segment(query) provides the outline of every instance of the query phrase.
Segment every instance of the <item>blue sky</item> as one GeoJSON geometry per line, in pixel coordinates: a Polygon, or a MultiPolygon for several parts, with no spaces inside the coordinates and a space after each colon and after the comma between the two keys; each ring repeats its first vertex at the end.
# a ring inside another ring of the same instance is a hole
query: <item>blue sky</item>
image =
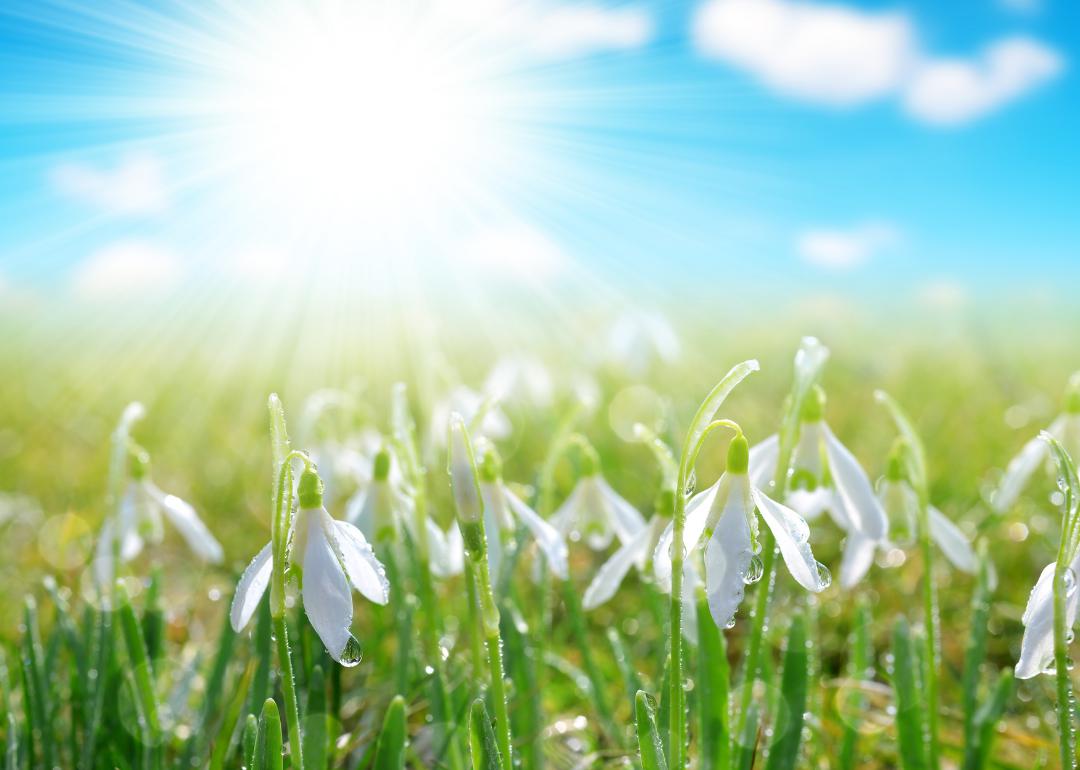
{"type": "Polygon", "coordinates": [[[538,292],[591,282],[609,291],[649,292],[659,301],[688,286],[723,286],[756,295],[770,291],[909,294],[945,297],[1018,290],[1055,291],[1080,276],[1080,93],[1076,73],[1080,12],[1062,0],[991,0],[948,3],[816,3],[781,0],[708,0],[696,3],[521,3],[499,0],[470,3],[313,3],[309,17],[298,19],[272,4],[96,2],[84,5],[8,0],[0,10],[0,275],[2,286],[64,298],[101,299],[172,291],[222,276],[238,285],[293,275],[300,269],[369,285],[385,274],[515,282],[538,292]]]}

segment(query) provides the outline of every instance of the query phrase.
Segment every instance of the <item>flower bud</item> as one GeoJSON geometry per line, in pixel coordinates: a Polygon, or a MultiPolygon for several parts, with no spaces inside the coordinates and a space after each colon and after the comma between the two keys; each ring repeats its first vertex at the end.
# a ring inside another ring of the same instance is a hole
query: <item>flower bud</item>
{"type": "Polygon", "coordinates": [[[375,481],[384,481],[388,478],[391,464],[391,460],[389,452],[385,449],[380,449],[375,456],[373,466],[373,476],[375,481]]]}
{"type": "Polygon", "coordinates": [[[727,472],[735,474],[746,474],[748,471],[749,455],[749,444],[744,435],[740,432],[729,442],[727,461],[727,472]]]}
{"type": "Polygon", "coordinates": [[[802,422],[809,423],[820,422],[823,418],[826,398],[824,390],[819,386],[815,385],[806,395],[802,406],[801,417],[802,422]]]}
{"type": "Polygon", "coordinates": [[[299,505],[301,509],[316,509],[322,507],[324,486],[323,482],[316,471],[307,468],[302,472],[298,485],[298,491],[299,505]]]}
{"type": "Polygon", "coordinates": [[[460,414],[454,413],[450,419],[448,444],[449,454],[449,472],[451,479],[451,485],[458,517],[463,524],[476,523],[481,520],[483,509],[475,468],[475,463],[466,427],[460,414]]]}

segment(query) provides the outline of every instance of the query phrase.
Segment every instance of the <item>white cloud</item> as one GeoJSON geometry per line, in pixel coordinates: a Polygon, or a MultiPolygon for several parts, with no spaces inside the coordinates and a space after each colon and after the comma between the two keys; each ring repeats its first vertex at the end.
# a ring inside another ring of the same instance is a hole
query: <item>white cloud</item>
{"type": "Polygon", "coordinates": [[[74,269],[71,278],[71,288],[76,295],[88,299],[104,299],[130,295],[140,295],[153,294],[170,289],[181,279],[183,272],[181,261],[171,252],[148,242],[132,240],[111,243],[94,253],[74,269]]]}
{"type": "Polygon", "coordinates": [[[814,3],[801,0],[709,0],[700,7],[694,19],[693,35],[700,53],[750,73],[775,92],[805,101],[835,107],[853,106],[887,98],[900,98],[909,117],[936,126],[956,125],[982,117],[1057,75],[1064,67],[1063,55],[1032,38],[1014,37],[994,41],[976,57],[940,58],[925,51],[910,16],[900,11],[870,12],[839,4],[814,3]]]}
{"type": "Polygon", "coordinates": [[[144,214],[161,212],[169,206],[168,194],[163,178],[160,161],[154,156],[146,153],[133,153],[125,157],[115,168],[104,169],[81,163],[63,163],[56,166],[50,171],[50,179],[57,192],[72,199],[96,207],[113,214],[144,214]]]}
{"type": "Polygon", "coordinates": [[[963,307],[969,302],[970,296],[966,287],[951,279],[942,278],[930,281],[922,285],[917,292],[917,300],[923,305],[931,309],[947,311],[957,310],[963,307]]]}
{"type": "Polygon", "coordinates": [[[466,264],[490,276],[538,281],[550,280],[565,269],[570,260],[563,248],[545,233],[533,226],[519,223],[491,227],[480,231],[465,241],[459,251],[459,258],[466,264]]]}
{"type": "Polygon", "coordinates": [[[599,5],[577,4],[562,6],[539,14],[528,26],[527,32],[533,52],[554,58],[577,57],[607,50],[637,49],[648,43],[653,34],[653,20],[643,8],[609,8],[599,5]]]}
{"type": "Polygon", "coordinates": [[[804,100],[839,106],[858,104],[894,92],[905,76],[916,48],[912,25],[905,14],[897,12],[869,13],[837,5],[814,4],[781,0],[713,0],[700,7],[694,22],[694,37],[699,50],[707,56],[722,60],[751,73],[775,90],[804,100]]]}
{"type": "Polygon", "coordinates": [[[1028,15],[1033,15],[1041,12],[1043,8],[1043,4],[1042,0],[998,0],[998,5],[1004,9],[1011,12],[1028,15]]]}
{"type": "Polygon", "coordinates": [[[887,224],[874,222],[859,225],[849,229],[811,229],[800,234],[796,240],[796,250],[805,261],[816,266],[834,269],[850,269],[865,263],[875,255],[894,244],[899,237],[895,228],[887,224]]]}
{"type": "Polygon", "coordinates": [[[907,88],[904,97],[904,108],[914,116],[928,123],[940,125],[956,125],[974,120],[1001,107],[1056,76],[1064,67],[1063,59],[1057,52],[1030,38],[1014,37],[999,41],[989,46],[974,60],[952,59],[929,60],[919,67],[907,88]]]}

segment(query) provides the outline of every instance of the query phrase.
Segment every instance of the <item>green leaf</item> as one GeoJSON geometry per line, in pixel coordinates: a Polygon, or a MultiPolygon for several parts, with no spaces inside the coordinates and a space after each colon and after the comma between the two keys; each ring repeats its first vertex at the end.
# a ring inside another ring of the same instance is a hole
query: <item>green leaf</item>
{"type": "Polygon", "coordinates": [[[140,624],[136,617],[126,590],[121,582],[117,588],[119,604],[118,610],[120,625],[131,665],[141,715],[145,722],[149,745],[156,745],[160,729],[157,699],[154,689],[153,674],[140,624]]]}
{"type": "Polygon", "coordinates": [[[844,730],[839,757],[839,770],[853,770],[856,766],[856,751],[858,744],[859,732],[855,721],[863,712],[866,700],[861,689],[863,681],[871,674],[870,669],[873,657],[872,643],[870,635],[871,609],[865,600],[860,600],[856,610],[854,628],[851,641],[852,653],[848,674],[851,683],[844,701],[839,704],[840,715],[844,725],[844,730]]]}
{"type": "Polygon", "coordinates": [[[502,770],[503,762],[493,727],[482,699],[478,698],[472,704],[470,715],[470,727],[469,744],[473,770],[502,770]]]}
{"type": "Polygon", "coordinates": [[[373,766],[373,770],[403,770],[405,759],[405,750],[407,738],[406,730],[405,703],[403,697],[398,694],[391,702],[387,710],[377,744],[373,766]]]}
{"type": "Polygon", "coordinates": [[[727,770],[730,749],[729,716],[730,672],[725,639],[713,620],[705,596],[699,595],[697,602],[698,654],[697,701],[699,712],[699,743],[700,767],[704,770],[727,770]]]}
{"type": "Polygon", "coordinates": [[[896,703],[896,722],[901,766],[906,770],[923,770],[926,766],[926,751],[927,737],[923,715],[924,707],[919,697],[917,681],[919,663],[914,648],[908,624],[905,618],[901,617],[896,622],[893,637],[893,686],[896,703]]]}
{"type": "Polygon", "coordinates": [[[739,770],[752,770],[754,759],[756,754],[760,716],[759,705],[756,701],[752,701],[746,711],[746,717],[737,747],[738,751],[735,767],[739,770]]]}
{"type": "Polygon", "coordinates": [[[199,726],[186,746],[183,765],[203,765],[203,753],[211,732],[211,726],[217,715],[220,702],[224,694],[224,682],[228,667],[231,662],[236,634],[231,625],[229,607],[226,606],[224,620],[219,638],[217,654],[206,685],[203,706],[199,719],[199,726]]]}
{"type": "Polygon", "coordinates": [[[972,602],[972,607],[962,680],[962,704],[964,719],[964,746],[970,746],[977,741],[976,712],[978,706],[978,688],[980,677],[980,671],[987,653],[988,622],[990,611],[989,564],[984,548],[980,548],[980,566],[972,602]]]}
{"type": "Polygon", "coordinates": [[[282,730],[279,710],[275,701],[268,698],[264,703],[259,724],[259,738],[256,747],[254,767],[258,770],[283,770],[283,743],[282,730]]]}
{"type": "Polygon", "coordinates": [[[635,697],[635,709],[638,746],[643,770],[667,770],[667,764],[662,743],[656,722],[656,716],[651,697],[644,690],[639,690],[635,697]]]}
{"type": "Polygon", "coordinates": [[[325,679],[322,667],[317,665],[313,667],[307,687],[308,693],[307,707],[304,719],[303,748],[304,770],[326,770],[328,759],[328,721],[325,679]]]}
{"type": "Polygon", "coordinates": [[[253,768],[255,761],[256,749],[259,738],[258,727],[258,719],[252,714],[248,714],[246,719],[242,737],[243,760],[245,768],[253,768]]]}
{"type": "Polygon", "coordinates": [[[964,770],[982,770],[987,766],[992,755],[992,745],[997,732],[996,728],[1012,695],[1013,685],[1013,676],[1012,671],[1006,670],[1001,672],[990,698],[976,712],[974,721],[976,729],[973,742],[965,747],[964,770]]]}
{"type": "MultiPolygon", "coordinates": [[[[679,484],[685,486],[690,473],[693,456],[716,413],[732,390],[751,373],[759,370],[760,366],[756,360],[748,360],[735,365],[717,384],[702,402],[689,427],[679,465],[679,484]]],[[[677,494],[683,491],[676,489],[677,494]]]]}
{"type": "Polygon", "coordinates": [[[229,753],[233,737],[247,697],[255,669],[255,661],[249,660],[248,664],[235,687],[234,693],[217,732],[209,766],[211,770],[222,770],[229,753]]]}
{"type": "Polygon", "coordinates": [[[808,690],[808,655],[805,617],[797,614],[791,621],[780,684],[780,705],[778,722],[773,729],[773,735],[765,770],[790,770],[795,767],[798,761],[808,690]]]}

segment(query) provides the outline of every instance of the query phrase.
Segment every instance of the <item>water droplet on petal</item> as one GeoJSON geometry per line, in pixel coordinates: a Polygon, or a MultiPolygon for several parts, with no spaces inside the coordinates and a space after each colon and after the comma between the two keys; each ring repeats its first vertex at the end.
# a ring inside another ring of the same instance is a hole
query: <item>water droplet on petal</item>
{"type": "Polygon", "coordinates": [[[725,629],[730,629],[734,627],[736,623],[735,619],[733,616],[725,625],[725,629]]]}
{"type": "Polygon", "coordinates": [[[831,585],[832,581],[831,571],[821,562],[817,562],[817,571],[819,584],[822,590],[826,589],[831,585]]]}
{"type": "Polygon", "coordinates": [[[359,641],[351,634],[340,656],[340,664],[345,667],[354,667],[360,663],[361,659],[361,650],[359,641]]]}
{"type": "Polygon", "coordinates": [[[748,585],[756,583],[762,578],[763,572],[763,564],[760,558],[754,553],[748,562],[746,570],[743,575],[743,582],[748,585]]]}

